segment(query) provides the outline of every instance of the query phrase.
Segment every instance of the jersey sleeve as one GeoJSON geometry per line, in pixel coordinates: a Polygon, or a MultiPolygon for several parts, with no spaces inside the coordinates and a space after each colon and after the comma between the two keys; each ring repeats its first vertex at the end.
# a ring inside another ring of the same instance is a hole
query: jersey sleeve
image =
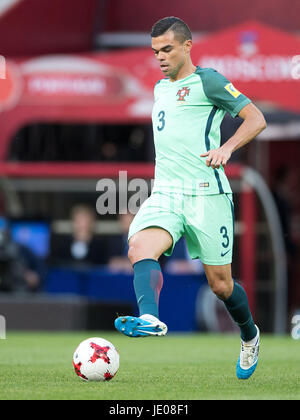
{"type": "Polygon", "coordinates": [[[229,80],[215,70],[213,69],[201,69],[199,73],[200,77],[201,77],[204,91],[205,94],[209,100],[211,102],[218,107],[223,109],[229,113],[232,117],[236,117],[242,108],[252,101],[243,94],[237,90],[229,80]]]}

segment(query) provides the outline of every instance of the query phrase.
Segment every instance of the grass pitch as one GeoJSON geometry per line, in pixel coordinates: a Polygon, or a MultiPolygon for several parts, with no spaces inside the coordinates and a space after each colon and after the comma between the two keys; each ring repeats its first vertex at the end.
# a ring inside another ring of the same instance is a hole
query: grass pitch
{"type": "Polygon", "coordinates": [[[260,356],[257,370],[249,380],[237,380],[235,372],[235,366],[240,350],[239,335],[183,334],[170,334],[165,337],[153,337],[136,339],[123,336],[118,333],[99,331],[75,333],[8,332],[6,340],[0,340],[0,400],[88,400],[195,400],[220,399],[224,400],[251,399],[300,399],[300,341],[294,341],[289,336],[279,337],[262,334],[260,356]],[[120,353],[120,370],[112,381],[101,383],[93,383],[85,382],[75,375],[72,364],[73,353],[78,344],[85,339],[94,336],[106,338],[114,344],[120,353]]]}

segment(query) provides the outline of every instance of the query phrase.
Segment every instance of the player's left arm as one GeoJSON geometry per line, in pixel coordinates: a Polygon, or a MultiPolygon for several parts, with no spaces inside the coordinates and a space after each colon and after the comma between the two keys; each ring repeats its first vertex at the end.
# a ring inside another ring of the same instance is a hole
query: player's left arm
{"type": "Polygon", "coordinates": [[[229,138],[221,147],[209,151],[201,155],[201,157],[207,157],[206,161],[206,165],[216,169],[220,168],[221,164],[224,168],[230,158],[233,152],[247,144],[261,132],[266,128],[266,122],[262,113],[253,103],[249,103],[241,109],[238,115],[244,120],[231,138],[229,138]]]}

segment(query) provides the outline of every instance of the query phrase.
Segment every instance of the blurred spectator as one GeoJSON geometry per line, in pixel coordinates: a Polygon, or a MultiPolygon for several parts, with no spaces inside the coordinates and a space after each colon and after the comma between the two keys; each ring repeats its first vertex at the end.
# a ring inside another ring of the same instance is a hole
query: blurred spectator
{"type": "Polygon", "coordinates": [[[100,149],[101,155],[101,160],[104,161],[117,161],[119,156],[119,151],[116,144],[111,141],[105,141],[101,146],[101,151],[100,149]]]}
{"type": "Polygon", "coordinates": [[[52,238],[51,250],[51,254],[50,258],[51,264],[63,264],[79,266],[96,265],[103,265],[108,263],[108,249],[107,242],[103,237],[96,236],[95,229],[96,213],[92,208],[86,205],[77,205],[71,210],[72,231],[72,235],[62,235],[56,238],[52,238]]]}
{"type": "Polygon", "coordinates": [[[292,217],[292,210],[291,195],[290,186],[288,180],[290,173],[290,169],[286,166],[280,166],[277,170],[273,178],[272,193],[277,206],[278,211],[282,227],[286,249],[288,255],[293,256],[295,252],[295,245],[292,239],[291,223],[292,217]]]}
{"type": "Polygon", "coordinates": [[[289,309],[293,310],[295,306],[299,306],[299,300],[297,303],[297,295],[299,295],[298,276],[295,276],[294,272],[297,264],[297,247],[292,235],[291,223],[293,218],[293,201],[296,191],[293,190],[293,174],[288,166],[283,165],[277,169],[272,179],[272,192],[278,211],[281,224],[286,251],[288,268],[288,305],[289,309]],[[296,281],[293,281],[295,277],[296,281]]]}
{"type": "Polygon", "coordinates": [[[202,263],[199,259],[192,260],[189,255],[185,239],[183,236],[176,244],[174,248],[173,252],[171,256],[166,258],[166,261],[164,265],[164,271],[171,274],[199,274],[204,271],[202,263]]]}
{"type": "Polygon", "coordinates": [[[19,291],[26,292],[34,292],[40,290],[42,285],[45,272],[45,267],[43,261],[36,256],[28,247],[16,243],[12,240],[8,222],[3,217],[0,220],[0,291],[11,292],[19,291]]]}
{"type": "Polygon", "coordinates": [[[120,225],[121,233],[120,235],[116,235],[110,239],[110,254],[109,267],[110,271],[115,272],[119,272],[132,273],[133,269],[127,255],[128,253],[128,235],[129,227],[134,217],[135,216],[130,213],[129,212],[125,214],[118,214],[118,220],[120,225]]]}

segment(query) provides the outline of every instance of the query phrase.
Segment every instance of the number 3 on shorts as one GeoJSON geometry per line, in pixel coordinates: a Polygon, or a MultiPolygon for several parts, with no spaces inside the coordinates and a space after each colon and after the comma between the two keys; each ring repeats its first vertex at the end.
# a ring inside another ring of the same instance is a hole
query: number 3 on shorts
{"type": "Polygon", "coordinates": [[[220,232],[225,241],[222,242],[222,246],[225,248],[227,248],[229,245],[230,240],[229,239],[227,229],[225,226],[223,226],[220,228],[220,232]]]}

